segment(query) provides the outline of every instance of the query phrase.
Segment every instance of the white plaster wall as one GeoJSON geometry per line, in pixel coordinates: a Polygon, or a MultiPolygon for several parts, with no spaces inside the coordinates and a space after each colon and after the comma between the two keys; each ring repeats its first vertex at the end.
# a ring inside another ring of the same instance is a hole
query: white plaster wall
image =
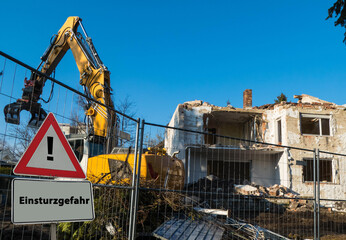
{"type": "Polygon", "coordinates": [[[187,159],[191,160],[187,164],[190,169],[190,170],[187,174],[187,183],[190,183],[198,181],[198,179],[202,178],[207,176],[207,157],[203,154],[196,153],[192,151],[190,151],[190,156],[188,157],[187,155],[187,159]]]}
{"type": "Polygon", "coordinates": [[[253,160],[251,163],[252,168],[251,169],[251,182],[253,182],[259,185],[265,186],[267,187],[271,186],[275,184],[279,184],[280,182],[278,165],[278,161],[268,158],[264,159],[258,160],[253,160]]]}
{"type": "MultiPolygon", "coordinates": [[[[289,133],[287,126],[287,115],[291,115],[293,113],[287,111],[281,105],[276,105],[273,110],[268,110],[263,114],[264,118],[263,120],[267,122],[268,127],[264,135],[264,141],[269,143],[278,144],[278,135],[277,122],[280,118],[281,122],[282,145],[288,145],[289,133]]],[[[287,152],[285,151],[282,155],[279,160],[274,167],[275,170],[272,177],[278,180],[273,184],[280,184],[290,188],[290,173],[288,165],[287,152]]],[[[280,150],[285,150],[284,148],[280,150]]]]}
{"type": "MultiPolygon", "coordinates": [[[[187,109],[182,106],[184,105],[178,105],[168,126],[173,127],[195,131],[204,132],[203,119],[203,114],[211,112],[211,107],[207,106],[203,106],[195,107],[191,109],[187,109]]],[[[185,166],[186,162],[186,158],[185,154],[187,146],[196,145],[201,146],[204,142],[204,134],[191,133],[182,131],[181,130],[167,129],[165,135],[165,147],[169,155],[171,155],[176,151],[180,151],[177,157],[183,161],[185,166]]]]}
{"type": "MultiPolygon", "coordinates": [[[[180,135],[181,131],[176,130],[167,128],[165,134],[165,146],[164,146],[166,149],[168,154],[171,155],[176,151],[180,150],[180,153],[176,156],[180,159],[185,163],[184,154],[184,150],[183,141],[179,138],[184,137],[180,135]]],[[[183,128],[183,121],[180,121],[183,119],[184,115],[184,111],[180,111],[180,105],[178,105],[168,125],[169,127],[183,128]]]]}

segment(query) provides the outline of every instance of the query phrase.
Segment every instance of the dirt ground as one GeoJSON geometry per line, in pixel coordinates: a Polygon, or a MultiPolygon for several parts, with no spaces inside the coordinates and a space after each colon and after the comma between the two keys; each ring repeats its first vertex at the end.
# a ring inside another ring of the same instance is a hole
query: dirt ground
{"type": "Polygon", "coordinates": [[[9,222],[5,222],[2,224],[2,228],[0,234],[0,238],[4,240],[10,240],[17,239],[28,240],[37,239],[48,240],[50,239],[49,232],[49,225],[29,225],[25,226],[21,225],[14,225],[9,222]]]}
{"type": "Polygon", "coordinates": [[[21,240],[32,239],[40,239],[44,240],[46,239],[50,239],[49,233],[50,225],[44,224],[46,225],[16,225],[12,224],[11,219],[11,210],[9,206],[9,204],[8,203],[5,211],[4,206],[0,208],[1,223],[0,230],[0,239],[2,240],[23,239],[21,240]]]}
{"type": "MultiPolygon", "coordinates": [[[[247,220],[248,221],[277,233],[293,239],[313,239],[313,224],[314,216],[312,211],[286,211],[283,213],[261,213],[255,217],[247,220]]],[[[320,233],[321,239],[325,240],[340,239],[346,239],[346,213],[330,212],[325,209],[321,209],[320,218],[320,227],[321,225],[320,233]]]]}

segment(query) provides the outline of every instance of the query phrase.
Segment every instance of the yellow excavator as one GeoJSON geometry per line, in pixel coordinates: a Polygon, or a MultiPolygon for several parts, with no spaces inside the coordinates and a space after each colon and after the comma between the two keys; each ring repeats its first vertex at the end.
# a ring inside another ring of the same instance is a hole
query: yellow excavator
{"type": "MultiPolygon", "coordinates": [[[[71,49],[73,55],[80,73],[80,83],[88,97],[95,100],[103,105],[87,100],[85,111],[88,121],[86,134],[71,134],[68,139],[79,161],[89,180],[95,183],[129,182],[134,168],[134,154],[132,150],[117,147],[118,142],[116,116],[113,103],[111,98],[110,73],[99,57],[91,39],[86,32],[79,17],[69,17],[57,34],[53,36],[49,46],[41,58],[41,64],[36,68],[47,76],[51,75],[67,51],[71,49]],[[77,31],[80,25],[83,34],[77,31]]],[[[184,182],[184,167],[181,160],[167,155],[164,150],[156,151],[150,150],[142,154],[141,172],[140,177],[157,186],[173,189],[182,189],[184,182]]],[[[15,102],[5,106],[4,111],[6,123],[20,124],[20,112],[25,109],[31,113],[29,125],[38,127],[47,115],[39,102],[47,78],[32,71],[30,79],[25,79],[22,97],[15,102]]]]}

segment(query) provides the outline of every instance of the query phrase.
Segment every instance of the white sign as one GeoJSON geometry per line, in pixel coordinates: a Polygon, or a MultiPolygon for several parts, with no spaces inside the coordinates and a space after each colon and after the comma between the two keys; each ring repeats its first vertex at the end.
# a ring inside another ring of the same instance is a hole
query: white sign
{"type": "Polygon", "coordinates": [[[25,224],[48,223],[66,221],[70,222],[89,221],[94,220],[94,211],[92,189],[92,184],[88,181],[61,181],[47,180],[29,179],[17,178],[12,180],[12,222],[15,224],[25,224]]]}

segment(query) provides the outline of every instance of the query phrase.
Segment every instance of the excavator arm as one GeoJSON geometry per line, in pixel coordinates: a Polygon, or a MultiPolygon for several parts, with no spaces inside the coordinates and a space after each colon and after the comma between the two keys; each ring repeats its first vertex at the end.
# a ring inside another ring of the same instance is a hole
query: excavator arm
{"type": "MultiPolygon", "coordinates": [[[[49,77],[55,69],[68,50],[71,49],[73,55],[80,73],[80,83],[89,97],[113,109],[114,105],[111,99],[110,73],[103,64],[98,55],[91,40],[87,35],[79,17],[69,17],[56,35],[52,38],[51,43],[41,58],[42,62],[37,69],[49,77]],[[85,38],[77,31],[78,25],[82,28],[85,38]]],[[[30,111],[32,115],[29,124],[39,126],[42,122],[47,114],[41,107],[39,102],[46,80],[44,76],[32,72],[29,80],[25,79],[25,86],[23,90],[22,98],[4,107],[5,119],[7,123],[20,124],[20,111],[25,110],[30,111]]],[[[116,122],[116,114],[103,106],[94,102],[89,101],[86,108],[85,114],[90,118],[92,126],[90,129],[93,136],[97,136],[100,140],[105,140],[110,137],[112,130],[115,126],[116,122]]]]}

